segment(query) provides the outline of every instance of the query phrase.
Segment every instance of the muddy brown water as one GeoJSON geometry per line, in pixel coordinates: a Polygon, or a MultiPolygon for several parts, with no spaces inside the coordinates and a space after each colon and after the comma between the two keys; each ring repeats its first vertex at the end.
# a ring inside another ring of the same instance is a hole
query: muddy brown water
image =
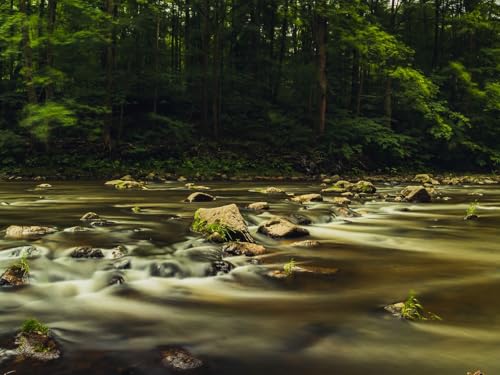
{"type": "MultiPolygon", "coordinates": [[[[33,183],[0,183],[0,230],[10,225],[50,225],[62,229],[83,224],[78,220],[86,211],[94,211],[117,224],[80,233],[59,232],[35,241],[11,241],[0,236],[0,270],[18,260],[14,248],[35,245],[40,255],[31,260],[31,285],[22,289],[0,289],[0,347],[8,347],[22,321],[33,316],[49,325],[63,348],[63,358],[49,363],[14,363],[0,353],[0,375],[14,370],[16,374],[169,374],[169,370],[161,365],[159,348],[170,345],[182,345],[207,363],[204,374],[275,374],[404,375],[441,374],[458,375],[481,368],[488,375],[500,374],[500,186],[439,187],[440,193],[452,199],[423,205],[374,201],[352,206],[364,216],[346,221],[332,218],[328,202],[303,205],[249,191],[265,185],[248,183],[209,183],[217,202],[188,204],[181,202],[190,192],[179,183],[155,184],[147,191],[118,191],[103,186],[102,182],[54,182],[52,189],[35,192],[33,183]],[[256,234],[257,225],[271,215],[241,210],[257,241],[271,250],[255,265],[246,257],[228,258],[237,267],[228,274],[208,277],[211,262],[220,257],[220,247],[205,243],[188,229],[196,208],[235,203],[241,206],[264,199],[271,204],[271,214],[301,213],[313,220],[310,238],[321,241],[321,246],[313,249],[292,248],[289,241],[275,241],[256,234]],[[403,300],[413,289],[426,309],[441,316],[443,321],[411,323],[394,319],[383,312],[383,305],[403,300]],[[111,260],[76,260],[67,255],[72,247],[86,245],[104,248],[126,245],[131,269],[113,270],[111,260]],[[283,281],[266,278],[267,270],[279,267],[292,258],[298,263],[340,269],[334,276],[298,275],[283,281]],[[467,222],[462,219],[470,201],[479,200],[479,222],[467,222]],[[125,279],[124,285],[107,285],[117,273],[125,279]],[[134,206],[142,207],[139,213],[132,212],[134,206]]],[[[277,184],[291,194],[318,192],[320,187],[311,183],[277,184]]],[[[381,184],[378,191],[393,193],[402,187],[381,184]]]]}

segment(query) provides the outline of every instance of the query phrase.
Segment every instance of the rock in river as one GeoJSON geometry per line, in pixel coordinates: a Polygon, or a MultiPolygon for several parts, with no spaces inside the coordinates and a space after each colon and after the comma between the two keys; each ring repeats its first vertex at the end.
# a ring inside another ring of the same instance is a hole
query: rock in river
{"type": "Polygon", "coordinates": [[[84,246],[86,247],[78,247],[73,250],[70,255],[73,258],[77,258],[79,259],[84,258],[88,259],[92,258],[96,259],[100,258],[104,258],[104,255],[101,249],[89,247],[84,246]]]}
{"type": "Polygon", "coordinates": [[[20,240],[26,239],[27,240],[38,239],[48,234],[52,234],[58,231],[54,228],[50,227],[36,226],[22,226],[12,225],[7,228],[6,232],[5,237],[9,239],[20,240]]]}
{"type": "Polygon", "coordinates": [[[304,240],[306,241],[301,241],[292,243],[291,246],[295,247],[299,247],[310,248],[320,246],[320,242],[315,240],[304,240]]]}
{"type": "Polygon", "coordinates": [[[266,253],[265,247],[254,243],[242,242],[231,242],[224,245],[222,249],[225,254],[234,255],[239,255],[254,256],[261,255],[266,253]]]}
{"type": "Polygon", "coordinates": [[[191,194],[186,198],[186,202],[192,203],[195,202],[207,202],[214,201],[216,198],[213,196],[209,194],[201,192],[196,192],[191,194]]]}
{"type": "Polygon", "coordinates": [[[19,286],[27,284],[29,280],[29,271],[25,265],[21,262],[13,265],[8,268],[0,277],[0,286],[19,286]]]}
{"type": "Polygon", "coordinates": [[[174,370],[181,371],[193,370],[199,368],[203,366],[203,362],[199,359],[193,356],[190,352],[185,349],[181,348],[170,348],[161,352],[162,360],[163,365],[170,368],[174,370]]]}
{"type": "Polygon", "coordinates": [[[277,217],[265,222],[259,226],[258,231],[261,233],[273,238],[289,238],[300,237],[309,235],[309,231],[296,225],[285,219],[280,217],[277,217]]]}
{"type": "Polygon", "coordinates": [[[319,194],[304,194],[306,195],[301,195],[291,198],[292,201],[302,203],[321,202],[323,201],[323,197],[319,194]]]}
{"type": "Polygon", "coordinates": [[[268,210],[270,207],[268,203],[266,202],[256,202],[248,205],[248,209],[260,211],[261,210],[268,210]]]}
{"type": "Polygon", "coordinates": [[[344,217],[350,218],[361,217],[362,215],[355,211],[347,207],[333,207],[332,209],[332,213],[337,217],[344,217]]]}
{"type": "Polygon", "coordinates": [[[405,201],[409,202],[418,203],[427,203],[431,202],[432,198],[431,194],[425,187],[421,186],[409,186],[400,192],[405,201]]]}
{"type": "Polygon", "coordinates": [[[192,226],[193,231],[207,235],[210,235],[216,232],[223,236],[226,241],[230,239],[238,239],[249,242],[254,242],[254,241],[249,232],[246,223],[238,208],[234,203],[229,205],[208,209],[202,208],[198,209],[195,214],[192,226]]]}
{"type": "Polygon", "coordinates": [[[29,320],[24,323],[22,330],[16,337],[15,342],[17,346],[16,353],[20,359],[32,359],[42,361],[47,361],[54,360],[60,357],[61,353],[57,343],[48,328],[33,320],[29,320]]]}
{"type": "Polygon", "coordinates": [[[93,212],[87,212],[79,219],[82,221],[89,221],[100,220],[101,218],[97,213],[93,212]]]}

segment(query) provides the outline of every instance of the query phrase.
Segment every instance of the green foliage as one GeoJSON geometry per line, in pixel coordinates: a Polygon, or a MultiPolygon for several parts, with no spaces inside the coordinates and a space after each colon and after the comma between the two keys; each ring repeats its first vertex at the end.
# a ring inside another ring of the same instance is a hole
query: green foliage
{"type": "Polygon", "coordinates": [[[286,263],[283,267],[283,271],[284,271],[286,276],[289,277],[293,275],[294,269],[296,267],[296,263],[294,259],[291,259],[290,261],[286,263]]]}
{"type": "Polygon", "coordinates": [[[49,328],[35,319],[29,319],[25,321],[24,321],[21,327],[21,332],[27,334],[39,334],[45,336],[49,335],[49,328]]]}
{"type": "Polygon", "coordinates": [[[466,216],[469,216],[476,215],[479,204],[477,200],[475,201],[470,203],[466,211],[466,216]]]}
{"type": "Polygon", "coordinates": [[[18,262],[11,266],[11,269],[16,271],[20,277],[24,279],[28,279],[30,275],[30,267],[26,256],[22,256],[20,260],[18,262]]]}
{"type": "Polygon", "coordinates": [[[68,127],[75,126],[77,122],[74,112],[63,104],[52,102],[46,102],[48,103],[27,106],[24,112],[25,116],[21,122],[21,126],[29,129],[30,132],[38,139],[45,142],[49,140],[50,135],[53,130],[58,127],[68,127]]]}
{"type": "Polygon", "coordinates": [[[402,308],[401,313],[402,318],[409,320],[415,321],[424,320],[442,320],[440,317],[433,313],[425,312],[423,307],[419,300],[418,300],[413,292],[410,293],[402,308]]]}
{"type": "Polygon", "coordinates": [[[52,26],[47,1],[34,3],[32,9],[24,13],[16,2],[0,2],[0,169],[14,174],[44,168],[52,172],[110,176],[123,168],[167,170],[188,175],[252,174],[269,175],[353,170],[430,167],[493,170],[500,165],[499,127],[500,97],[500,6],[491,0],[475,0],[454,6],[442,1],[399,1],[393,10],[389,3],[358,0],[305,1],[242,2],[219,1],[220,14],[231,15],[222,22],[185,0],[117,2],[113,13],[93,0],[70,0],[59,2],[52,26]],[[327,91],[326,134],[318,134],[319,106],[317,21],[327,22],[327,91]],[[440,14],[435,29],[421,19],[433,14],[440,14]]]}
{"type": "Polygon", "coordinates": [[[218,233],[225,242],[233,240],[232,235],[232,231],[226,226],[218,222],[213,223],[209,224],[208,222],[201,219],[199,213],[200,212],[195,212],[194,219],[191,228],[194,232],[201,233],[206,235],[210,235],[216,233],[218,233]]]}

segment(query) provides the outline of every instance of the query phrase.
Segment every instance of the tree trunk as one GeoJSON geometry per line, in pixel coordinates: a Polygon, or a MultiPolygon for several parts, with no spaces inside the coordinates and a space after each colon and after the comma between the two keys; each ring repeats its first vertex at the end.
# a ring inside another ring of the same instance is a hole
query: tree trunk
{"type": "Polygon", "coordinates": [[[33,55],[30,36],[29,27],[28,0],[19,0],[19,12],[23,15],[22,24],[22,44],[24,64],[23,68],[23,72],[26,88],[28,100],[28,104],[37,104],[38,101],[35,87],[33,79],[33,55]]]}
{"type": "MultiPolygon", "coordinates": [[[[52,40],[53,35],[55,27],[57,7],[57,0],[48,0],[47,25],[47,33],[46,56],[46,61],[47,67],[50,73],[54,66],[54,60],[52,40]]],[[[49,82],[45,89],[46,102],[52,100],[54,93],[54,84],[53,79],[51,76],[49,82]]]]}
{"type": "Polygon", "coordinates": [[[439,0],[435,0],[434,4],[435,6],[435,12],[434,33],[434,42],[433,49],[432,64],[432,68],[436,68],[438,64],[439,52],[439,31],[440,17],[440,13],[441,1],[439,0]]]}
{"type": "Polygon", "coordinates": [[[113,78],[115,58],[115,45],[116,41],[115,38],[114,21],[116,16],[115,11],[115,0],[106,0],[106,11],[111,19],[111,23],[108,34],[110,41],[106,49],[106,104],[108,111],[104,122],[103,137],[104,146],[108,151],[112,151],[111,135],[113,124],[113,100],[114,82],[113,78]]]}
{"type": "Polygon", "coordinates": [[[325,134],[325,130],[327,103],[327,74],[326,70],[327,60],[327,19],[317,12],[315,16],[316,30],[317,58],[318,82],[319,89],[318,104],[318,134],[321,136],[325,134]]]}
{"type": "Polygon", "coordinates": [[[158,99],[159,93],[159,52],[160,30],[160,15],[158,10],[158,14],[156,16],[156,23],[155,42],[154,59],[155,73],[153,103],[153,114],[157,114],[158,99]]]}
{"type": "Polygon", "coordinates": [[[210,22],[209,14],[210,10],[209,0],[203,0],[202,15],[202,33],[201,37],[202,47],[202,82],[201,93],[202,101],[201,105],[202,109],[202,131],[207,134],[208,126],[208,117],[209,113],[208,100],[209,72],[210,38],[209,32],[210,32],[209,22],[210,22]]]}
{"type": "Polygon", "coordinates": [[[279,93],[283,71],[283,64],[285,56],[286,46],[286,41],[288,29],[288,18],[289,0],[285,0],[283,15],[283,19],[281,27],[280,46],[277,77],[276,75],[275,82],[273,92],[273,103],[276,103],[279,95],[279,93]]]}
{"type": "Polygon", "coordinates": [[[386,80],[385,92],[384,99],[384,109],[387,127],[391,128],[392,126],[392,79],[388,76],[386,80]]]}

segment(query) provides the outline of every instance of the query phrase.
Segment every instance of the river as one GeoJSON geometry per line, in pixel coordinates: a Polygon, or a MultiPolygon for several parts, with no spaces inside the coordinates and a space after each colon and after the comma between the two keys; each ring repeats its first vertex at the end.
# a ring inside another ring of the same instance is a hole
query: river
{"type": "MultiPolygon", "coordinates": [[[[161,365],[158,348],[170,345],[184,346],[206,363],[203,374],[260,374],[419,375],[426,374],[461,375],[480,368],[488,375],[500,374],[500,186],[442,186],[437,189],[450,200],[438,200],[430,204],[393,203],[376,200],[351,205],[363,216],[344,220],[332,218],[329,201],[303,206],[278,197],[264,196],[254,190],[265,185],[256,183],[207,183],[218,200],[208,203],[183,203],[190,191],[180,183],[152,184],[147,191],[118,191],[104,186],[102,182],[52,182],[52,189],[34,191],[34,182],[0,182],[0,230],[13,225],[53,225],[62,230],[35,241],[12,241],[0,234],[0,271],[18,259],[12,249],[33,244],[40,255],[30,260],[31,273],[29,287],[0,290],[0,346],[7,346],[24,319],[35,317],[49,326],[63,349],[62,359],[46,363],[14,363],[0,356],[0,375],[14,370],[16,374],[169,374],[169,370],[161,365]],[[207,243],[189,230],[195,209],[235,203],[240,207],[263,199],[271,204],[271,211],[262,213],[241,209],[254,238],[270,251],[256,262],[247,257],[225,258],[237,267],[228,274],[209,276],[211,262],[220,256],[220,246],[207,243]],[[298,212],[312,219],[309,236],[322,244],[314,248],[293,248],[288,240],[276,241],[256,233],[258,224],[275,214],[285,216],[298,212]],[[413,290],[426,309],[441,316],[442,321],[407,322],[385,313],[383,306],[403,300],[413,290]],[[72,247],[85,245],[109,249],[121,244],[127,248],[131,268],[116,270],[111,259],[74,259],[68,256],[72,247]],[[300,274],[280,281],[266,276],[268,269],[279,268],[291,259],[303,264],[339,269],[335,275],[300,274]],[[82,224],[80,217],[91,210],[116,224],[73,234],[62,229],[82,224]],[[479,221],[462,220],[470,202],[478,200],[479,221]],[[118,274],[125,283],[109,285],[109,281],[118,274]]],[[[320,186],[312,183],[281,183],[274,185],[295,195],[320,191],[320,186]]],[[[403,186],[379,184],[380,193],[395,193],[403,186]]]]}

